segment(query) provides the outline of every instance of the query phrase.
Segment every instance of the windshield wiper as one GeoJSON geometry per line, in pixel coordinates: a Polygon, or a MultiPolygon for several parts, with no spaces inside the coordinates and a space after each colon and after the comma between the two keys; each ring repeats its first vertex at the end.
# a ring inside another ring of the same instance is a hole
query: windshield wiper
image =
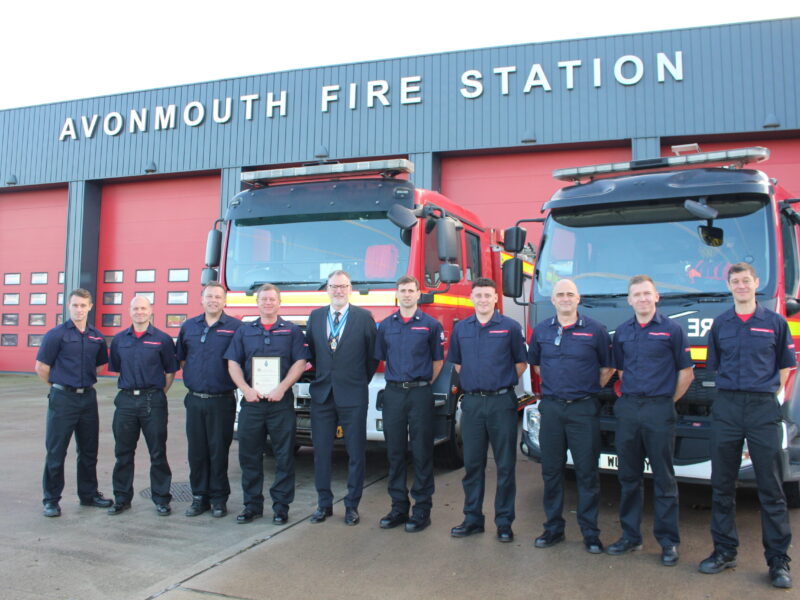
{"type": "Polygon", "coordinates": [[[620,298],[627,297],[628,293],[609,293],[607,294],[581,294],[581,305],[590,308],[597,306],[615,306],[617,303],[613,301],[620,298]]]}
{"type": "Polygon", "coordinates": [[[614,298],[627,297],[628,293],[611,293],[607,294],[580,294],[581,298],[583,299],[587,298],[592,299],[597,299],[614,298]]]}
{"type": "Polygon", "coordinates": [[[660,294],[662,300],[677,299],[709,299],[706,301],[716,302],[731,297],[730,292],[691,292],[687,293],[666,293],[660,294]]]}
{"type": "MultiPolygon", "coordinates": [[[[351,286],[364,285],[371,286],[375,285],[390,284],[395,284],[396,282],[392,280],[383,281],[379,280],[351,280],[351,286]]],[[[327,281],[322,283],[318,290],[324,290],[327,285],[327,281]]]]}
{"type": "Polygon", "coordinates": [[[293,285],[318,285],[318,281],[255,281],[248,289],[248,293],[252,294],[252,293],[262,285],[266,283],[272,284],[276,286],[293,285]]]}

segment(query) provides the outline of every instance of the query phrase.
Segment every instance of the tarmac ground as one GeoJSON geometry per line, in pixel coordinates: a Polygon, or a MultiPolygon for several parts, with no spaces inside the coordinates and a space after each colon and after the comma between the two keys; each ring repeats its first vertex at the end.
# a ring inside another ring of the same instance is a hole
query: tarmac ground
{"type": "MultiPolygon", "coordinates": [[[[148,458],[143,438],[136,457],[135,494],[132,510],[112,518],[105,510],[80,506],[76,495],[74,442],[69,450],[61,518],[46,519],[41,514],[41,477],[44,455],[46,388],[34,375],[0,374],[0,598],[12,600],[98,600],[102,599],[219,600],[303,599],[529,598],[615,600],[663,599],[796,598],[797,590],[782,591],[769,587],[762,553],[758,501],[755,491],[743,488],[738,495],[738,523],[741,542],[737,567],[715,576],[698,574],[696,565],[711,552],[709,528],[710,488],[681,484],[681,557],[677,567],[660,566],[658,545],[652,536],[651,489],[647,482],[643,528],[645,550],[620,557],[586,554],[575,519],[575,483],[566,480],[567,541],[547,550],[533,548],[532,540],[542,532],[542,486],[539,466],[518,455],[515,542],[498,544],[492,524],[495,468],[490,457],[487,465],[486,532],[464,539],[450,538],[449,529],[462,521],[462,471],[437,471],[432,526],[420,533],[380,529],[377,522],[389,509],[383,452],[368,452],[366,486],[360,507],[361,523],[354,527],[344,526],[342,499],[346,491],[346,455],[343,449],[334,454],[334,517],[318,525],[307,521],[316,506],[312,448],[302,448],[297,455],[297,494],[286,526],[273,526],[270,513],[248,525],[236,525],[235,516],[241,508],[241,486],[236,441],[232,444],[229,469],[232,491],[227,518],[213,519],[209,513],[189,519],[182,514],[190,503],[182,383],[178,381],[169,393],[170,411],[168,454],[173,473],[173,515],[158,518],[149,498],[148,458]]],[[[98,477],[101,491],[111,497],[111,474],[114,462],[111,426],[116,379],[104,378],[97,384],[101,426],[98,477]]],[[[614,477],[603,476],[600,524],[604,544],[619,538],[618,486],[614,477]]],[[[271,482],[274,461],[265,455],[266,488],[271,482]]],[[[800,510],[790,512],[794,532],[800,531],[800,510]]]]}

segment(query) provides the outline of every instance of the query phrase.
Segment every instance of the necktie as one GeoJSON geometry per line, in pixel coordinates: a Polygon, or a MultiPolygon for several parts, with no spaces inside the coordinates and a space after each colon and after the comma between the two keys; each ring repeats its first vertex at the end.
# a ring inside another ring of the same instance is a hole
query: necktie
{"type": "Polygon", "coordinates": [[[333,326],[331,329],[328,340],[331,350],[335,351],[337,347],[338,343],[339,334],[338,333],[338,326],[340,322],[341,313],[337,311],[334,314],[333,326]]]}

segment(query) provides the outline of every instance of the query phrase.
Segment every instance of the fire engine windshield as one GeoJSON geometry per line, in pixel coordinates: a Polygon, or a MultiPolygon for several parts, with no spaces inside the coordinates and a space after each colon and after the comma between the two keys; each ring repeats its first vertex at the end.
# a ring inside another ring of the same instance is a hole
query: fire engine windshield
{"type": "Polygon", "coordinates": [[[231,224],[225,269],[226,282],[230,290],[247,290],[260,283],[269,282],[278,285],[283,289],[318,289],[326,280],[329,273],[338,269],[346,270],[350,274],[356,289],[363,286],[391,288],[398,277],[406,272],[409,256],[409,247],[401,241],[399,229],[388,220],[385,212],[350,212],[309,215],[294,215],[235,220],[231,224]]]}
{"type": "Polygon", "coordinates": [[[541,297],[550,297],[554,282],[565,276],[575,280],[582,296],[626,295],[629,277],[638,274],[648,274],[653,278],[662,296],[673,294],[708,295],[727,294],[726,282],[727,270],[732,263],[743,262],[752,264],[759,275],[761,292],[768,288],[773,277],[774,262],[769,225],[770,215],[764,198],[711,198],[708,204],[719,211],[719,217],[712,223],[724,231],[722,246],[712,247],[703,243],[697,227],[707,223],[691,216],[683,206],[683,199],[626,205],[596,206],[565,209],[551,215],[546,224],[536,274],[536,293],[541,297]]]}

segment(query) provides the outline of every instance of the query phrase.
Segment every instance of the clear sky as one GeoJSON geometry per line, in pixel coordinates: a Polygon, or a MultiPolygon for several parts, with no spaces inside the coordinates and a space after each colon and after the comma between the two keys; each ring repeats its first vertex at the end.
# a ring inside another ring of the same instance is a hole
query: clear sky
{"type": "Polygon", "coordinates": [[[657,2],[622,0],[599,1],[471,0],[346,0],[339,2],[316,0],[229,0],[221,2],[172,0],[125,2],[86,0],[66,1],[16,0],[3,5],[0,39],[0,109],[294,69],[467,49],[791,17],[800,12],[793,2],[774,0],[664,0],[657,2]]]}

